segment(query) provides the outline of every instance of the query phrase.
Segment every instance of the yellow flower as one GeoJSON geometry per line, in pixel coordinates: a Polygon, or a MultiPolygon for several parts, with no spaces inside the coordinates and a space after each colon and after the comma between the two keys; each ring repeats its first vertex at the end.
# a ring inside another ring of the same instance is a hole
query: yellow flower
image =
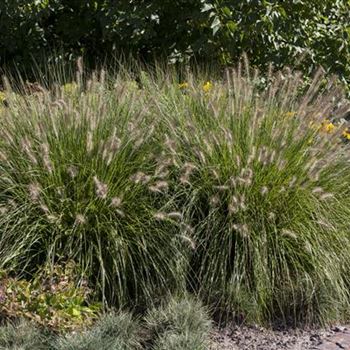
{"type": "Polygon", "coordinates": [[[350,140],[350,129],[348,128],[344,130],[342,134],[342,135],[345,139],[350,140]]]}
{"type": "Polygon", "coordinates": [[[6,100],[6,96],[4,92],[2,91],[0,91],[0,105],[2,105],[6,100]]]}
{"type": "Polygon", "coordinates": [[[321,129],[321,131],[328,133],[332,133],[334,131],[335,127],[335,125],[331,122],[329,120],[325,120],[322,124],[321,129]]]}
{"type": "Polygon", "coordinates": [[[184,83],[181,83],[177,86],[181,89],[185,89],[189,87],[187,86],[189,86],[187,82],[182,82],[184,83]]]}
{"type": "Polygon", "coordinates": [[[296,115],[296,112],[292,111],[291,111],[289,112],[288,112],[285,114],[287,118],[288,117],[292,117],[296,115]]]}
{"type": "Polygon", "coordinates": [[[133,92],[138,91],[139,89],[139,87],[136,81],[134,80],[127,80],[126,82],[125,80],[125,85],[127,88],[129,90],[133,92]]]}
{"type": "Polygon", "coordinates": [[[213,84],[209,81],[207,81],[203,86],[203,88],[202,86],[204,92],[209,92],[212,88],[213,84]]]}
{"type": "Polygon", "coordinates": [[[314,122],[315,121],[310,121],[309,126],[311,128],[317,131],[319,131],[322,126],[322,125],[319,124],[314,122]]]}
{"type": "Polygon", "coordinates": [[[75,83],[66,83],[62,88],[64,93],[67,95],[74,95],[72,94],[76,93],[77,89],[78,89],[78,85],[75,83]]]}

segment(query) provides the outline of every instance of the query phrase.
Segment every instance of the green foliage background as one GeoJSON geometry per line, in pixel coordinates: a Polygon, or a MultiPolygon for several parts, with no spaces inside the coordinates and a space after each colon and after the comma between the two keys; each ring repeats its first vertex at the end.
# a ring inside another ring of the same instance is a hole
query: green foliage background
{"type": "Polygon", "coordinates": [[[344,0],[239,0],[108,0],[1,0],[0,5],[0,65],[9,64],[15,62],[20,70],[31,64],[34,57],[38,62],[44,55],[46,59],[59,59],[57,54],[48,54],[58,48],[68,59],[84,54],[94,63],[109,56],[132,55],[147,61],[157,57],[166,57],[168,61],[174,63],[186,61],[194,57],[199,61],[215,61],[224,64],[234,63],[243,52],[247,52],[253,64],[263,68],[272,61],[276,66],[291,65],[308,73],[321,64],[327,71],[339,74],[345,81],[350,82],[350,0],[344,0]]]}

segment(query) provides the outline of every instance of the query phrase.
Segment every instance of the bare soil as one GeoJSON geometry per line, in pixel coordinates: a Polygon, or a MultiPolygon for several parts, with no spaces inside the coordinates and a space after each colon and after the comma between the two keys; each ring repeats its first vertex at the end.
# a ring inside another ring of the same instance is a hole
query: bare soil
{"type": "Polygon", "coordinates": [[[350,327],[336,326],[326,329],[310,330],[302,329],[272,330],[263,328],[256,326],[228,326],[223,329],[216,329],[212,332],[210,350],[312,350],[350,350],[350,327]]]}

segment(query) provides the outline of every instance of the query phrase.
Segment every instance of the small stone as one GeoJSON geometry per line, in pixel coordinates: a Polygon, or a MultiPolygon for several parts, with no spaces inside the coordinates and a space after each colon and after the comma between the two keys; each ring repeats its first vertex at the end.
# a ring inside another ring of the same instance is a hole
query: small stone
{"type": "Polygon", "coordinates": [[[344,332],[346,329],[346,327],[340,326],[336,326],[332,328],[332,331],[337,332],[344,332]]]}

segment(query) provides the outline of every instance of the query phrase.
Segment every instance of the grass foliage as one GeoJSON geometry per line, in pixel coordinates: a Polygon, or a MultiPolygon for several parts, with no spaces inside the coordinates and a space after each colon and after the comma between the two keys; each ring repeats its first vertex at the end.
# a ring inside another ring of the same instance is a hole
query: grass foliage
{"type": "MultiPolygon", "coordinates": [[[[280,319],[286,322],[327,322],[345,317],[350,302],[349,227],[350,204],[349,187],[350,174],[348,145],[340,139],[345,126],[330,127],[326,119],[340,117],[347,107],[341,92],[332,81],[325,82],[322,72],[318,72],[309,88],[305,90],[300,74],[288,70],[267,76],[268,88],[261,89],[261,75],[246,65],[227,72],[223,79],[208,83],[205,74],[187,75],[181,86],[172,72],[141,73],[138,84],[125,72],[112,76],[104,72],[82,79],[81,70],[75,83],[47,90],[38,85],[36,94],[24,96],[7,89],[6,100],[9,106],[1,111],[0,168],[0,267],[34,273],[36,267],[47,262],[71,259],[77,263],[91,282],[96,283],[105,301],[121,305],[127,302],[149,302],[162,293],[187,287],[217,308],[243,315],[246,319],[262,322],[280,319]]],[[[163,344],[177,343],[172,332],[163,344]]]]}
{"type": "Polygon", "coordinates": [[[130,313],[123,311],[106,314],[101,316],[100,320],[95,323],[93,327],[78,331],[55,334],[42,328],[36,328],[32,323],[22,322],[0,326],[0,349],[7,350],[24,350],[28,349],[49,350],[139,350],[143,349],[154,350],[179,350],[202,350],[207,349],[208,336],[211,326],[207,312],[201,304],[192,297],[186,295],[181,299],[177,297],[173,297],[167,300],[158,308],[153,307],[142,321],[138,320],[130,313]]]}
{"type": "Polygon", "coordinates": [[[333,85],[322,86],[321,73],[317,74],[309,90],[303,93],[300,76],[287,71],[271,78],[270,87],[264,91],[260,90],[253,72],[246,71],[245,75],[236,70],[209,92],[199,92],[194,86],[185,96],[160,94],[158,105],[164,117],[164,129],[167,134],[164,147],[177,165],[172,172],[174,191],[187,220],[193,228],[192,242],[195,247],[190,266],[195,277],[195,289],[205,298],[224,310],[233,310],[250,321],[280,319],[287,322],[305,322],[340,317],[349,305],[349,229],[347,224],[350,211],[348,192],[350,176],[348,145],[341,141],[342,125],[333,130],[325,119],[340,116],[346,103],[333,85]]]}
{"type": "Polygon", "coordinates": [[[97,349],[104,350],[134,350],[141,349],[140,336],[140,330],[138,322],[128,313],[120,313],[118,314],[110,314],[103,317],[95,325],[92,329],[82,333],[69,334],[57,338],[52,345],[52,350],[93,350],[97,349]]]}
{"type": "Polygon", "coordinates": [[[168,200],[149,195],[149,190],[142,185],[152,180],[145,174],[156,164],[151,156],[157,146],[152,135],[157,119],[149,112],[145,98],[136,94],[121,81],[116,80],[111,90],[103,75],[88,81],[84,90],[82,85],[74,84],[66,85],[57,91],[48,92],[41,88],[37,93],[24,97],[18,94],[10,94],[8,101],[11,107],[2,114],[0,186],[1,217],[0,260],[3,267],[30,272],[43,262],[74,260],[82,270],[102,291],[103,297],[120,305],[130,300],[149,300],[155,289],[159,295],[163,289],[169,290],[177,278],[175,260],[178,256],[176,246],[176,235],[170,224],[160,226],[152,214],[168,200]]]}
{"type": "Polygon", "coordinates": [[[161,307],[155,308],[149,311],[145,318],[145,322],[150,333],[153,345],[151,349],[158,350],[174,350],[178,349],[187,350],[204,350],[208,348],[208,335],[211,328],[211,321],[209,320],[207,311],[200,302],[189,296],[179,296],[173,298],[161,307]]]}
{"type": "Polygon", "coordinates": [[[42,332],[31,323],[24,321],[20,321],[16,324],[9,324],[0,327],[0,350],[31,350],[35,349],[40,350],[47,350],[49,346],[49,337],[42,332]]]}

